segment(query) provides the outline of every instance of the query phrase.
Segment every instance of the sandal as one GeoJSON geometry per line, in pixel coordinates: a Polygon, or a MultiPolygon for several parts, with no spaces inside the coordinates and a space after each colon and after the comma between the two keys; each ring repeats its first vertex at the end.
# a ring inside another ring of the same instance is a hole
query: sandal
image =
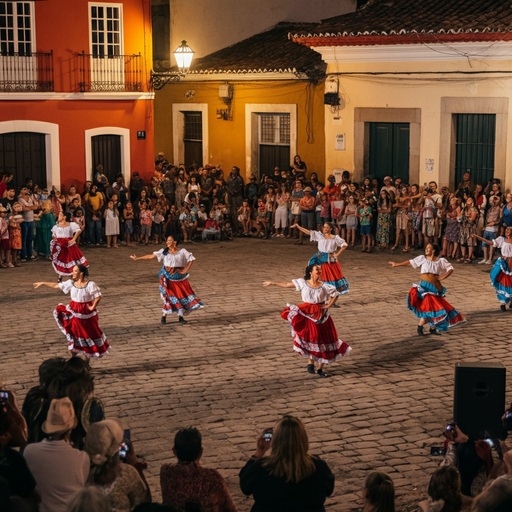
{"type": "Polygon", "coordinates": [[[396,245],[392,247],[391,250],[394,251],[398,248],[398,245],[396,245]]]}
{"type": "Polygon", "coordinates": [[[295,242],[295,245],[303,245],[303,242],[302,241],[299,241],[295,242]]]}
{"type": "Polygon", "coordinates": [[[403,251],[403,253],[409,253],[409,248],[404,248],[403,251]]]}

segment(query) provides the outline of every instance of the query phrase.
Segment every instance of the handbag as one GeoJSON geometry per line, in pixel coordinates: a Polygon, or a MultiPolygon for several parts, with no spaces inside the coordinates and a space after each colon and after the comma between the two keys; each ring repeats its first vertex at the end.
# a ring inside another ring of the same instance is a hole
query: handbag
{"type": "Polygon", "coordinates": [[[299,215],[301,210],[300,209],[300,205],[298,201],[292,201],[291,208],[291,213],[294,215],[299,215]]]}

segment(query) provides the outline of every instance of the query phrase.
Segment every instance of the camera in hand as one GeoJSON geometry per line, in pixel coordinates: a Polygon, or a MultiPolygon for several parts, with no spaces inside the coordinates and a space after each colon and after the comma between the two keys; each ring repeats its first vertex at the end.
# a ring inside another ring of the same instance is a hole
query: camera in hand
{"type": "Polygon", "coordinates": [[[273,432],[273,428],[269,428],[268,430],[267,428],[263,434],[263,438],[266,442],[270,442],[272,440],[273,432]]]}
{"type": "Polygon", "coordinates": [[[0,391],[0,404],[5,403],[8,401],[9,396],[8,392],[4,391],[0,391]]]}
{"type": "Polygon", "coordinates": [[[431,448],[430,452],[432,456],[444,456],[445,454],[445,450],[443,446],[431,446],[431,448]]]}

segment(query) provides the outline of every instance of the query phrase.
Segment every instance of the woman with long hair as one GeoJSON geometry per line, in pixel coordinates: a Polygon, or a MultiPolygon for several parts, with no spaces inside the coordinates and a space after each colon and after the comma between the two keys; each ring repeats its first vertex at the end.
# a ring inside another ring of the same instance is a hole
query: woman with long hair
{"type": "Polygon", "coordinates": [[[440,331],[444,331],[466,321],[464,317],[448,303],[444,297],[446,288],[440,283],[453,273],[453,266],[444,258],[438,258],[439,248],[436,244],[427,244],[425,248],[425,254],[401,263],[389,262],[392,267],[407,266],[421,269],[421,282],[412,286],[407,298],[408,308],[419,318],[418,335],[424,335],[423,326],[426,322],[430,324],[430,334],[441,335],[440,331]]]}
{"type": "Polygon", "coordinates": [[[465,208],[462,213],[462,222],[459,237],[459,242],[461,247],[462,257],[456,261],[459,261],[468,264],[472,263],[472,259],[475,247],[476,247],[476,239],[471,235],[476,235],[477,231],[478,214],[478,210],[475,206],[473,197],[467,197],[465,208]]]}
{"type": "Polygon", "coordinates": [[[189,274],[188,273],[195,259],[191,253],[184,249],[178,249],[176,238],[169,236],[166,242],[167,247],[144,256],[138,257],[134,255],[129,257],[135,261],[140,260],[147,260],[156,258],[159,262],[163,261],[163,267],[159,274],[161,297],[163,301],[163,305],[161,323],[166,325],[166,315],[176,313],[181,324],[187,324],[184,318],[185,315],[196,309],[203,308],[204,304],[195,294],[188,281],[189,274]]]}
{"type": "Polygon", "coordinates": [[[501,303],[500,309],[505,313],[507,304],[512,308],[512,270],[510,265],[510,261],[512,257],[512,227],[507,227],[505,231],[505,237],[501,236],[491,241],[473,234],[472,237],[501,250],[501,256],[496,261],[491,271],[490,275],[492,284],[495,289],[498,299],[501,303]]]}
{"type": "Polygon", "coordinates": [[[35,290],[43,285],[55,289],[61,289],[65,294],[70,293],[71,300],[68,306],[59,304],[53,313],[59,327],[68,340],[68,349],[74,356],[83,355],[88,358],[95,357],[101,357],[109,352],[109,344],[105,335],[99,327],[97,307],[101,299],[101,290],[93,281],[88,280],[89,273],[87,267],[80,264],[73,267],[72,279],[64,282],[56,283],[38,282],[34,283],[35,290]]]}
{"type": "Polygon", "coordinates": [[[294,511],[323,512],[326,498],[330,496],[334,489],[334,476],[326,463],[317,456],[309,454],[309,443],[307,431],[301,420],[297,417],[285,415],[274,428],[265,430],[257,441],[256,452],[239,473],[240,487],[243,493],[254,497],[254,504],[250,512],[271,512],[294,511]],[[265,453],[271,448],[271,454],[265,457],[265,453]]]}
{"type": "Polygon", "coordinates": [[[381,190],[377,205],[378,216],[377,221],[377,227],[376,240],[379,246],[379,248],[384,249],[388,247],[390,243],[390,232],[392,227],[391,220],[392,203],[390,195],[386,190],[381,190]]]}
{"type": "Polygon", "coordinates": [[[318,375],[324,378],[330,376],[323,372],[323,365],[333,362],[340,358],[348,355],[351,349],[347,343],[338,338],[337,332],[329,313],[329,308],[333,305],[339,294],[335,287],[321,281],[322,270],[319,264],[313,264],[306,267],[304,279],[295,279],[290,282],[280,282],[264,281],[263,286],[275,285],[284,288],[293,288],[301,293],[303,303],[299,305],[288,305],[280,315],[290,323],[294,345],[294,350],[308,359],[307,371],[312,374],[316,373],[314,363],[318,363],[318,375]]]}
{"type": "Polygon", "coordinates": [[[288,186],[286,182],[281,182],[279,190],[276,196],[275,223],[275,237],[285,238],[284,232],[287,226],[290,201],[290,194],[288,191],[288,186]]]}
{"type": "Polygon", "coordinates": [[[446,223],[446,227],[443,240],[443,253],[450,259],[455,259],[459,248],[460,229],[461,223],[457,221],[461,216],[462,213],[458,204],[458,198],[453,194],[450,199],[448,207],[445,211],[446,223]]]}
{"type": "Polygon", "coordinates": [[[174,180],[175,182],[175,203],[177,208],[181,209],[183,203],[188,192],[188,175],[186,174],[184,169],[180,167],[178,175],[174,180]]]}
{"type": "Polygon", "coordinates": [[[59,282],[63,277],[72,275],[76,265],[82,265],[88,268],[88,263],[82,252],[77,246],[76,241],[82,231],[79,225],[71,221],[72,216],[71,212],[64,213],[60,211],[57,222],[51,229],[52,235],[52,239],[50,243],[50,248],[53,268],[59,276],[59,282]]]}
{"type": "MultiPolygon", "coordinates": [[[[308,236],[310,236],[310,241],[318,243],[318,252],[309,260],[308,265],[320,265],[322,272],[322,282],[335,287],[339,295],[343,295],[349,293],[349,285],[342,272],[338,259],[340,255],[348,246],[347,242],[338,235],[333,234],[334,229],[331,223],[325,222],[322,227],[322,232],[313,230],[306,229],[296,224],[291,228],[295,227],[308,236]]],[[[333,307],[339,307],[334,302],[333,307]]]]}
{"type": "Polygon", "coordinates": [[[395,512],[395,490],[393,480],[386,474],[381,472],[375,471],[368,474],[365,480],[363,491],[363,495],[364,507],[363,512],[395,512]]]}
{"type": "Polygon", "coordinates": [[[459,472],[457,468],[453,466],[442,466],[434,472],[430,479],[427,490],[428,496],[428,500],[419,504],[422,511],[427,512],[460,512],[469,510],[472,499],[461,494],[461,480],[459,472]]]}

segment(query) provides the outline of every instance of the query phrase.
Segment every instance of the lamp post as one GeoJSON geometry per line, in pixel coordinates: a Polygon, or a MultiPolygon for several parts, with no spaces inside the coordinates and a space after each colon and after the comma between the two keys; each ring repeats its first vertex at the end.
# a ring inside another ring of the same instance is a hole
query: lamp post
{"type": "Polygon", "coordinates": [[[180,46],[179,45],[173,53],[175,57],[179,71],[180,72],[156,72],[151,69],[151,79],[154,89],[158,90],[162,88],[171,81],[177,82],[186,75],[189,70],[193,57],[195,52],[188,46],[185,40],[183,40],[180,46]]]}

